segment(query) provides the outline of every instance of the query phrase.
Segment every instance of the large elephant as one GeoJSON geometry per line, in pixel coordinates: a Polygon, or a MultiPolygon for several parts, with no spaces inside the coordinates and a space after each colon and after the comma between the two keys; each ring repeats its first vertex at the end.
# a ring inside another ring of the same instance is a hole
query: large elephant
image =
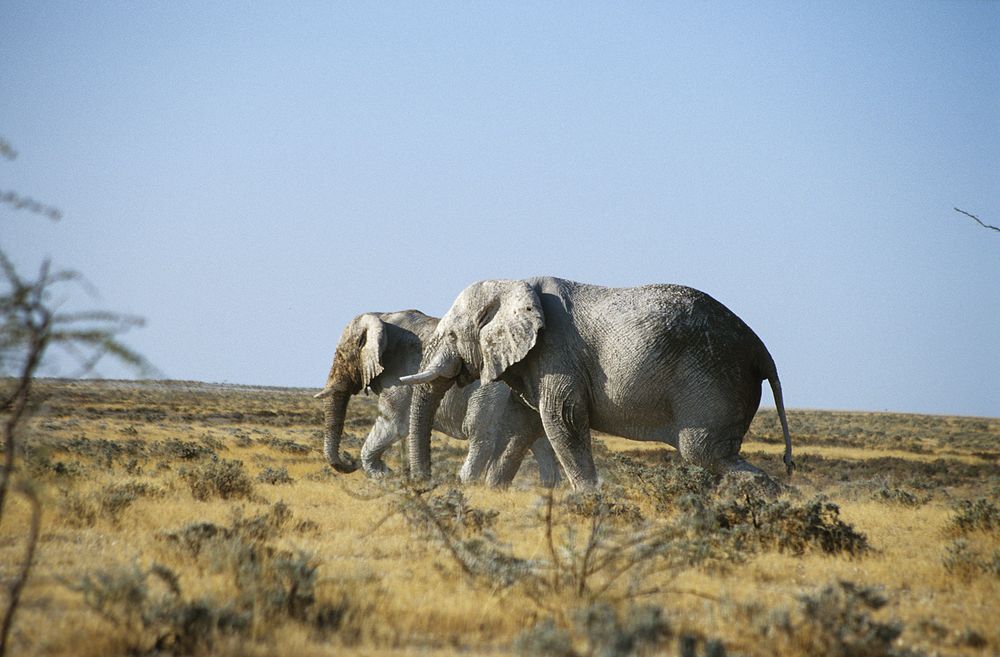
{"type": "MultiPolygon", "coordinates": [[[[378,417],[363,443],[361,465],[370,476],[388,472],[381,455],[407,433],[413,388],[399,383],[400,376],[419,368],[424,343],[434,332],[439,320],[415,310],[387,313],[368,313],[357,316],[347,325],[337,346],[325,388],[314,397],[324,398],[324,453],[331,466],[339,472],[354,472],[358,465],[340,455],[340,445],[348,403],[351,396],[368,389],[378,396],[378,417]]],[[[542,483],[551,486],[558,482],[558,466],[537,414],[514,397],[510,389],[501,382],[455,388],[445,395],[433,427],[449,436],[469,440],[469,452],[459,475],[465,482],[477,479],[511,440],[531,445],[539,467],[542,483]]]]}
{"type": "MultiPolygon", "coordinates": [[[[455,382],[476,378],[484,382],[503,381],[540,415],[546,433],[573,487],[596,485],[597,476],[591,451],[591,429],[643,441],[660,441],[674,446],[686,460],[720,472],[733,471],[764,475],[740,457],[741,442],[760,403],[762,379],[770,382],[785,439],[784,462],[790,475],[793,467],[790,440],[778,376],[773,360],[761,340],[741,319],[708,294],[680,285],[653,285],[631,288],[609,288],[547,277],[524,280],[487,280],[467,286],[441,320],[425,348],[420,372],[401,380],[417,386],[410,415],[410,467],[413,477],[430,476],[429,431],[440,401],[455,382]]],[[[487,484],[500,484],[521,461],[527,446],[523,440],[511,442],[487,476],[487,484]]]]}

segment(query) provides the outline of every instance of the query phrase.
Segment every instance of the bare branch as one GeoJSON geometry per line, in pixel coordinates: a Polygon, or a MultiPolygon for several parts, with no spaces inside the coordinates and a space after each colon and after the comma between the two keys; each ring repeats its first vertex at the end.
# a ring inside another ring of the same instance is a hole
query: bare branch
{"type": "Polygon", "coordinates": [[[23,482],[18,487],[17,491],[27,497],[31,505],[32,511],[29,533],[23,561],[17,574],[10,586],[8,596],[8,606],[5,612],[0,630],[0,657],[7,655],[8,640],[15,612],[34,561],[34,555],[40,532],[41,506],[38,496],[33,487],[28,483],[23,482]]]}
{"type": "Polygon", "coordinates": [[[10,190],[6,191],[0,191],[0,203],[4,203],[10,205],[16,210],[26,210],[33,213],[43,215],[54,221],[57,221],[62,218],[62,211],[53,206],[46,205],[29,197],[22,196],[10,190]]]}
{"type": "Polygon", "coordinates": [[[547,493],[545,519],[545,534],[550,557],[552,561],[553,569],[551,585],[554,591],[560,589],[559,572],[563,567],[554,544],[553,533],[553,522],[554,488],[549,488],[547,493]]]}
{"type": "Polygon", "coordinates": [[[1000,232],[1000,227],[995,226],[987,224],[980,220],[977,216],[956,207],[955,206],[954,210],[959,213],[971,218],[977,222],[981,226],[985,228],[1000,232]]]}

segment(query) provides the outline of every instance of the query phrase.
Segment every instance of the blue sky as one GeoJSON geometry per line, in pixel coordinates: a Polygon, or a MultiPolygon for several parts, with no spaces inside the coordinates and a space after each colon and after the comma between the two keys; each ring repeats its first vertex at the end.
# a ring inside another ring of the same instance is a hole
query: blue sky
{"type": "MultiPolygon", "coordinates": [[[[0,246],[26,271],[49,254],[58,265],[82,270],[101,297],[66,301],[143,315],[149,323],[125,339],[171,378],[268,385],[321,386],[343,325],[359,312],[415,307],[440,316],[463,287],[478,279],[553,275],[615,287],[664,281],[691,285],[714,295],[747,321],[773,352],[789,406],[1000,416],[1000,235],[954,212],[955,205],[1000,226],[1000,2],[627,3],[84,3],[5,0],[0,6],[0,134],[19,151],[15,162],[0,161],[0,186],[60,207],[66,218],[56,223],[0,205],[0,246]]],[[[104,377],[122,375],[111,365],[97,368],[104,377]]]]}

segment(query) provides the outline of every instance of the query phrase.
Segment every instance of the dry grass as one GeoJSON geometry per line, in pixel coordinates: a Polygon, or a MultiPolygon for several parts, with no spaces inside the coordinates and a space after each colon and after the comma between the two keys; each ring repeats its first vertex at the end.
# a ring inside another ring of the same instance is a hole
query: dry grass
{"type": "MultiPolygon", "coordinates": [[[[1000,519],[990,505],[1000,504],[1000,420],[795,410],[790,417],[799,471],[778,502],[755,499],[679,462],[670,448],[600,436],[595,451],[604,484],[598,496],[573,496],[562,487],[548,500],[529,461],[507,492],[456,484],[465,445],[439,436],[433,446],[436,487],[429,491],[408,490],[395,475],[387,484],[331,473],[320,457],[321,408],[305,391],[182,384],[134,384],[50,381],[38,386],[47,397],[21,439],[20,469],[38,481],[45,511],[37,561],[15,622],[13,654],[94,656],[115,654],[334,655],[676,654],[686,645],[698,654],[761,655],[988,655],[1000,653],[1000,519]]],[[[782,481],[780,433],[773,413],[762,410],[743,449],[750,460],[782,481]]],[[[10,581],[22,550],[30,512],[16,497],[0,531],[0,580],[10,581]]],[[[355,455],[375,409],[370,399],[353,400],[344,447],[355,455]]],[[[386,461],[399,473],[402,454],[394,448],[386,461]]]]}

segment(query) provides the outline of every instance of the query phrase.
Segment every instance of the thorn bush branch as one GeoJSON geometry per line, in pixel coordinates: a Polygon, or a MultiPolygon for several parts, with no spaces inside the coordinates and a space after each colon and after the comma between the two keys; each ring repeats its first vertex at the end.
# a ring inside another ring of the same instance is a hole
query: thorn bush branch
{"type": "Polygon", "coordinates": [[[40,531],[41,506],[37,493],[29,483],[22,482],[17,490],[27,498],[32,508],[30,526],[24,558],[18,571],[9,588],[8,595],[8,606],[5,612],[0,629],[0,657],[7,654],[8,639],[13,622],[14,615],[33,563],[40,531]]]}
{"type": "Polygon", "coordinates": [[[985,228],[1000,232],[1000,227],[995,226],[991,225],[985,223],[981,220],[975,215],[955,207],[956,208],[952,208],[957,212],[975,220],[979,225],[985,228]]]}

